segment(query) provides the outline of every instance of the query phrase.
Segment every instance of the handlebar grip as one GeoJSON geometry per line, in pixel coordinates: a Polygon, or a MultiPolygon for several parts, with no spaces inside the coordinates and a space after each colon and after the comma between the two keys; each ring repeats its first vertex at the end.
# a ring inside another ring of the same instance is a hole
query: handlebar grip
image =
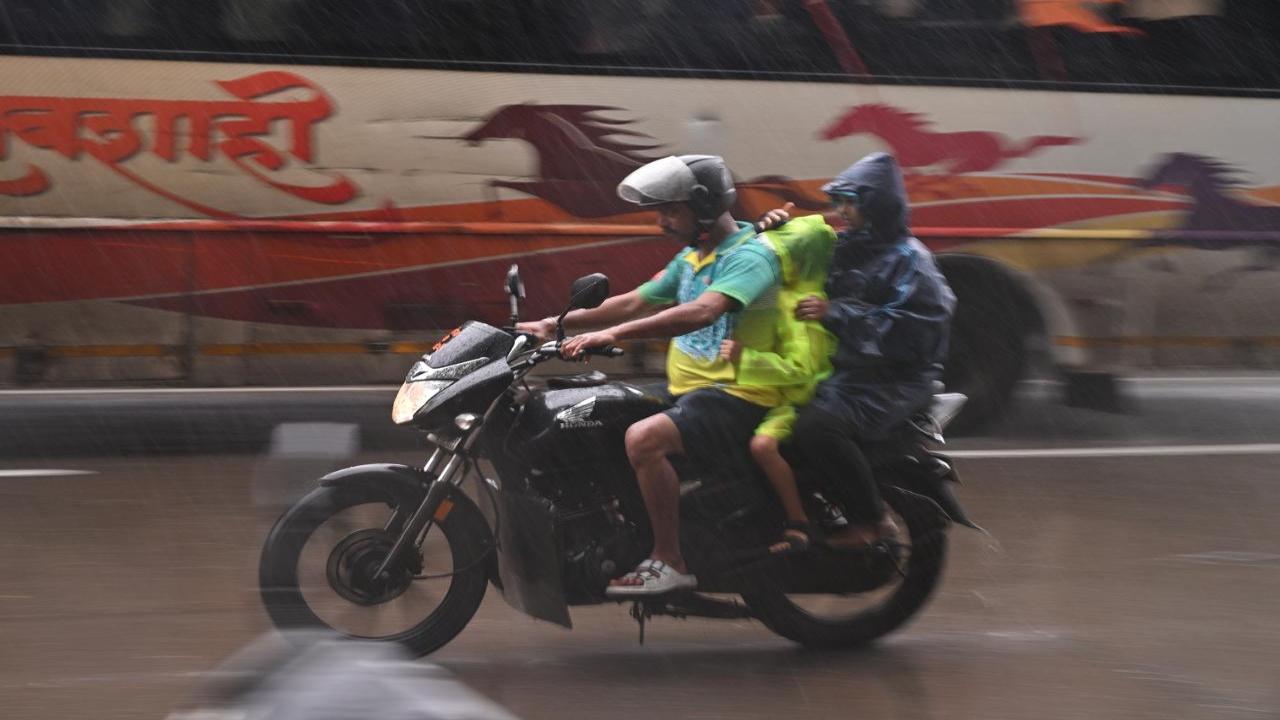
{"type": "Polygon", "coordinates": [[[610,357],[618,357],[624,355],[625,351],[621,348],[613,345],[609,345],[599,348],[591,348],[587,350],[588,354],[599,355],[610,357]]]}

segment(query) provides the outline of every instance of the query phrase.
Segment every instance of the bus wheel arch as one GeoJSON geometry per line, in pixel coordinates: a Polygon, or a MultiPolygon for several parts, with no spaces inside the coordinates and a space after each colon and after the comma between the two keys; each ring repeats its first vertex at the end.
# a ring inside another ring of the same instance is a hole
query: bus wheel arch
{"type": "Polygon", "coordinates": [[[952,324],[950,347],[944,379],[949,391],[963,392],[970,397],[965,409],[952,425],[952,432],[962,433],[978,429],[998,419],[1008,406],[1018,383],[1035,363],[1046,360],[1049,349],[1049,326],[1038,295],[1029,279],[1011,268],[989,258],[959,253],[938,255],[938,265],[957,297],[957,305],[952,324]]]}

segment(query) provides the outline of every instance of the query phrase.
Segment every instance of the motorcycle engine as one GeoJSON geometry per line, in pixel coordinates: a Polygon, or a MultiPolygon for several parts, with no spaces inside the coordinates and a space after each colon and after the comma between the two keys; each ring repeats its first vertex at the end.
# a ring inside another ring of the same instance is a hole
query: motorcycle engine
{"type": "Polygon", "coordinates": [[[565,512],[560,519],[563,535],[565,586],[569,604],[591,604],[599,602],[609,581],[639,563],[647,555],[648,546],[640,529],[621,514],[616,500],[608,500],[601,506],[576,512],[565,512]]]}

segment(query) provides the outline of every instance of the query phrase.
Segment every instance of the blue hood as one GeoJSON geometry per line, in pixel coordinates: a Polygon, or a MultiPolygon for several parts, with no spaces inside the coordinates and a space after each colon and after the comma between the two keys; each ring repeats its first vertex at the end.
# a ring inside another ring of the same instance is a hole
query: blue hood
{"type": "Polygon", "coordinates": [[[878,244],[896,243],[910,234],[908,227],[908,204],[904,181],[895,157],[886,153],[880,152],[865,156],[838,175],[834,180],[823,186],[822,190],[827,193],[858,193],[860,211],[869,224],[868,230],[873,241],[878,244]]]}

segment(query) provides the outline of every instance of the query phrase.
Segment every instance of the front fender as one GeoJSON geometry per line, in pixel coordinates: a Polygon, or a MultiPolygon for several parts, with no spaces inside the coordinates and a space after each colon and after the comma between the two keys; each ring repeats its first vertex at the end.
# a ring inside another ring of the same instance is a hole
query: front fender
{"type": "Polygon", "coordinates": [[[331,487],[352,484],[371,484],[381,489],[396,500],[398,505],[414,508],[420,503],[432,478],[421,470],[400,464],[378,463],[349,467],[332,472],[319,479],[318,484],[324,487],[331,487]]]}
{"type": "MultiPolygon", "coordinates": [[[[427,488],[434,478],[420,469],[400,464],[377,463],[349,467],[324,475],[317,483],[324,488],[352,484],[362,484],[373,485],[394,499],[397,505],[412,510],[417,508],[422,502],[427,488]]],[[[487,547],[495,547],[492,531],[479,508],[459,487],[450,487],[447,499],[454,504],[449,513],[461,513],[477,531],[482,531],[487,547]]],[[[490,552],[486,561],[490,580],[500,591],[502,587],[498,570],[497,553],[490,552]]]]}

